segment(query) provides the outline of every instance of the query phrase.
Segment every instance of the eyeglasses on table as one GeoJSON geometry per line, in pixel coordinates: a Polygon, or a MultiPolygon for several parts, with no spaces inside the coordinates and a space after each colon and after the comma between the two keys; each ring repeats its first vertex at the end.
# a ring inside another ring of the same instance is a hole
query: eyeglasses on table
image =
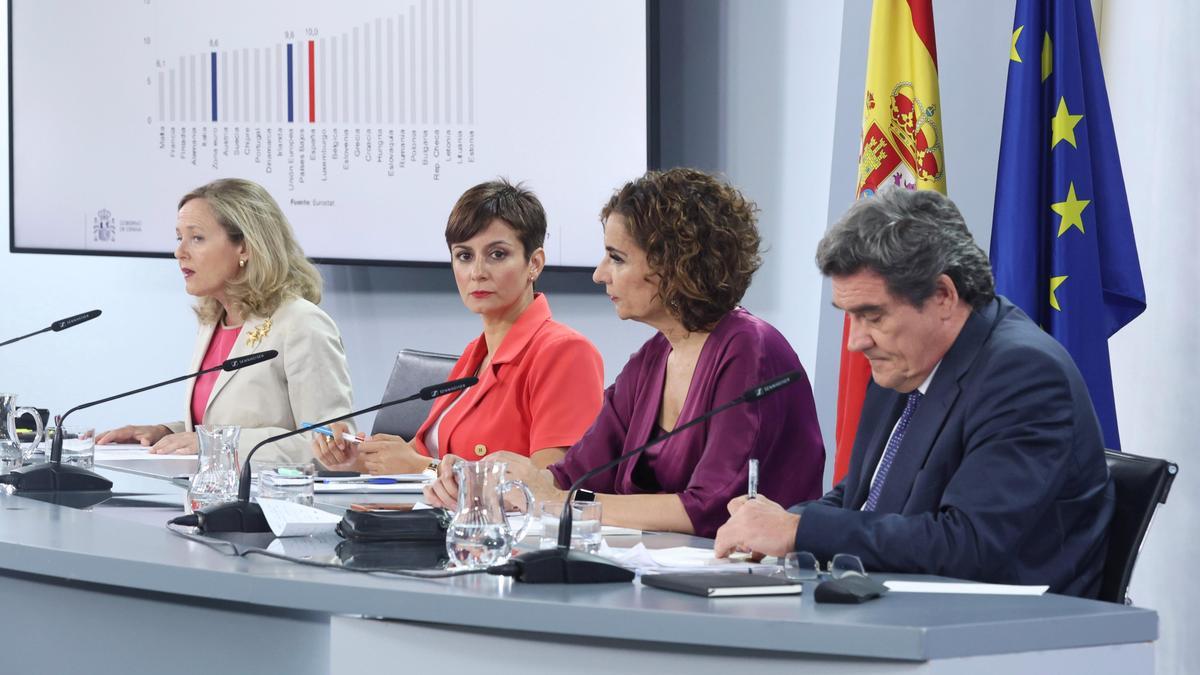
{"type": "Polygon", "coordinates": [[[826,578],[840,579],[849,576],[867,576],[861,559],[853,554],[841,553],[835,554],[823,570],[815,554],[808,551],[788,552],[782,561],[782,575],[791,581],[814,581],[826,578]]]}

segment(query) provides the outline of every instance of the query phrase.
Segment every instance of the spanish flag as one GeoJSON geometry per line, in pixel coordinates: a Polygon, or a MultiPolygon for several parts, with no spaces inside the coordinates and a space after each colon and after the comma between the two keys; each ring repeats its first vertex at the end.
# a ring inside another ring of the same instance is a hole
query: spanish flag
{"type": "MultiPolygon", "coordinates": [[[[875,0],[871,23],[857,194],[859,198],[869,197],[882,187],[893,186],[909,189],[933,189],[945,193],[946,187],[932,0],[875,0]]],[[[839,482],[847,471],[867,385],[871,377],[868,361],[861,355],[846,350],[849,325],[847,316],[843,331],[837,416],[834,482],[839,482]]]]}

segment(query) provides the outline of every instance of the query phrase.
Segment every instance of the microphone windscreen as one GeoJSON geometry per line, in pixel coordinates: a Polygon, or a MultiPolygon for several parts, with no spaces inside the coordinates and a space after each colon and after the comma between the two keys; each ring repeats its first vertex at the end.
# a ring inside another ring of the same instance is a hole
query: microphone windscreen
{"type": "Polygon", "coordinates": [[[474,377],[467,377],[425,387],[420,391],[419,395],[422,400],[430,400],[441,396],[460,391],[474,385],[478,382],[478,378],[474,377]]]}
{"type": "Polygon", "coordinates": [[[226,360],[222,365],[223,371],[232,371],[275,358],[279,353],[275,350],[268,350],[226,360]]]}
{"type": "Polygon", "coordinates": [[[101,315],[101,310],[95,309],[90,311],[55,321],[51,325],[51,331],[58,332],[95,318],[101,315]]]}
{"type": "Polygon", "coordinates": [[[747,402],[754,401],[769,395],[782,388],[787,386],[800,379],[803,374],[799,369],[774,378],[755,387],[748,389],[742,396],[743,400],[747,402]]]}

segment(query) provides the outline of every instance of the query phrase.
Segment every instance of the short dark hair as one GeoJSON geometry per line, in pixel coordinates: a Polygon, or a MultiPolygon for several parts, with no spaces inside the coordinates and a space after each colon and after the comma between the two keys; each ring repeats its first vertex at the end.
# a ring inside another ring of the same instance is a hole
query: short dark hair
{"type": "Polygon", "coordinates": [[[649,172],[623,186],[601,210],[601,221],[615,212],[628,221],[631,238],[645,251],[650,269],[659,276],[659,294],[668,312],[690,331],[711,330],[722,317],[738,305],[761,263],[759,252],[761,240],[756,225],[757,207],[734,187],[706,173],[693,169],[677,168],[662,172],[649,172]]]}
{"type": "Polygon", "coordinates": [[[504,177],[476,185],[462,194],[451,211],[445,230],[445,237],[448,246],[467,241],[488,227],[494,219],[500,219],[514,230],[524,249],[524,258],[529,260],[533,252],[544,245],[547,226],[544,208],[535,194],[521,183],[514,184],[504,177]]]}
{"type": "Polygon", "coordinates": [[[918,308],[934,293],[936,279],[944,273],[952,280],[960,296],[975,309],[980,309],[995,297],[994,280],[987,256],[974,240],[959,210],[951,200],[935,191],[912,191],[896,188],[889,188],[857,201],[836,224],[832,226],[818,245],[816,257],[817,265],[824,276],[846,276],[868,269],[882,276],[890,292],[918,308]]]}

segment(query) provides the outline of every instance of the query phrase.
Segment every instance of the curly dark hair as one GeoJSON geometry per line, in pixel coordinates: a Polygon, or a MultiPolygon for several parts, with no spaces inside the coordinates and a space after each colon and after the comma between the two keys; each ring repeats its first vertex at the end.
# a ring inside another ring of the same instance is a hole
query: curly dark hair
{"type": "Polygon", "coordinates": [[[652,171],[628,183],[618,190],[601,211],[602,222],[615,212],[628,222],[631,237],[646,253],[649,268],[659,277],[659,295],[668,312],[690,331],[712,330],[722,317],[738,305],[762,262],[759,252],[761,241],[756,224],[758,208],[734,187],[702,171],[685,168],[677,168],[662,172],[652,171]]]}

